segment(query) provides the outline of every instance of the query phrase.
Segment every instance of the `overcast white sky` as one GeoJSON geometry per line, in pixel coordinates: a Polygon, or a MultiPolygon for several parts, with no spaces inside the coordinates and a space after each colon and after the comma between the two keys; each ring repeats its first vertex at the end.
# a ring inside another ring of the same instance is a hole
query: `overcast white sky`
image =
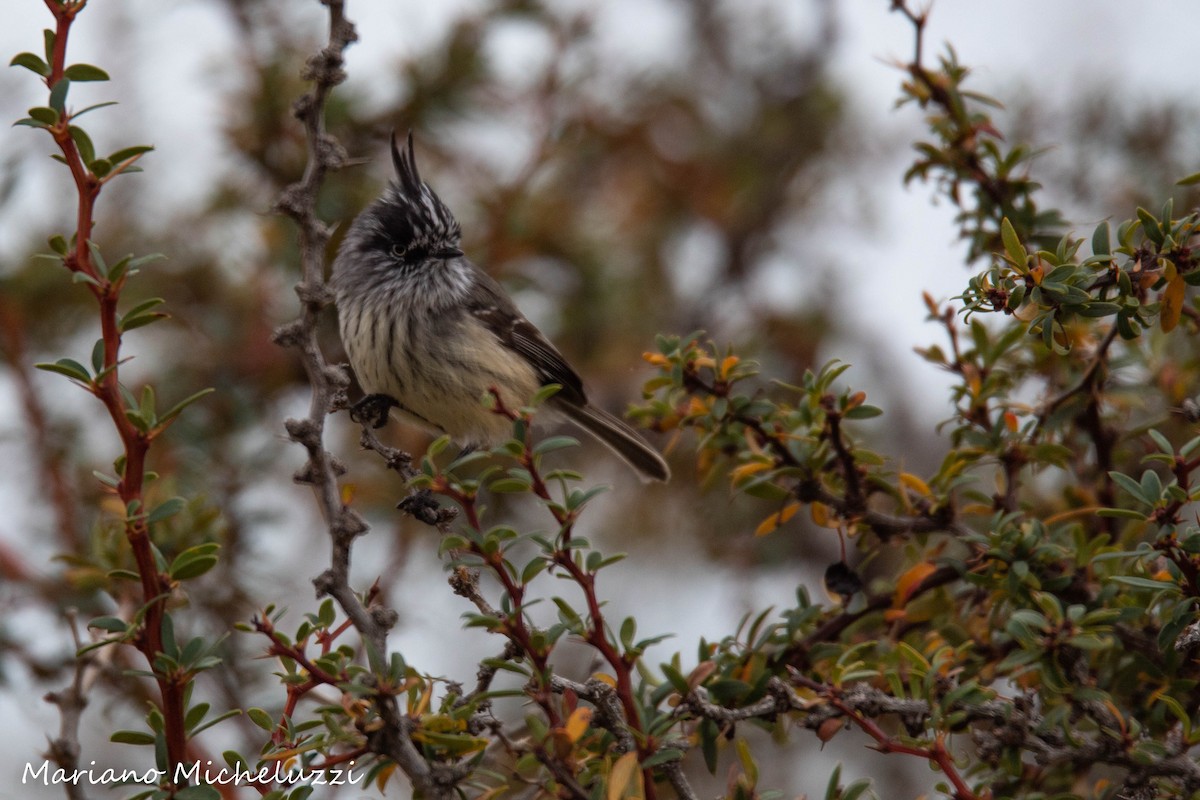
{"type": "MultiPolygon", "coordinates": [[[[1121,0],[944,0],[935,7],[927,41],[932,54],[950,39],[964,63],[973,66],[982,91],[997,91],[1023,83],[1037,86],[1047,103],[1060,103],[1084,78],[1108,80],[1116,103],[1123,92],[1158,91],[1182,94],[1192,90],[1200,6],[1168,2],[1130,4],[1121,0]]],[[[204,194],[205,162],[221,156],[217,113],[224,86],[211,67],[230,47],[230,32],[211,4],[198,0],[131,0],[123,2],[94,2],[79,22],[72,60],[98,62],[110,70],[117,82],[98,90],[80,89],[104,100],[115,92],[129,108],[156,110],[142,115],[158,152],[144,177],[146,191],[163,202],[197,202],[204,194]],[[134,48],[116,59],[97,56],[101,45],[132,19],[151,21],[122,39],[134,48]]],[[[940,384],[941,378],[912,353],[911,346],[935,340],[938,333],[923,322],[922,289],[944,298],[960,292],[966,278],[948,207],[931,205],[932,188],[918,184],[906,189],[899,184],[908,153],[900,149],[891,173],[882,174],[874,191],[878,222],[856,246],[856,256],[845,269],[871,271],[872,281],[846,280],[845,287],[870,287],[871,297],[846,296],[842,300],[869,333],[863,339],[915,384],[940,384]],[[887,298],[887,313],[879,313],[881,298],[887,298]]],[[[911,53],[911,31],[900,17],[887,13],[888,0],[839,3],[843,38],[837,52],[836,71],[853,90],[852,105],[862,124],[902,143],[920,127],[917,110],[893,110],[899,73],[885,62],[911,53]]],[[[678,597],[688,584],[671,585],[671,596],[646,605],[640,629],[677,631],[674,647],[689,648],[699,635],[729,631],[750,597],[760,605],[789,602],[796,576],[778,576],[749,589],[737,584],[744,576],[730,572],[691,600],[678,597]],[[700,611],[686,620],[679,617],[681,607],[700,611]]],[[[370,63],[401,53],[442,25],[447,9],[474,5],[466,0],[449,3],[350,1],[347,11],[359,23],[360,41],[350,52],[350,80],[369,87],[370,63]]],[[[630,59],[653,59],[674,37],[669,0],[608,0],[602,11],[614,50],[630,59]]],[[[29,226],[39,226],[65,185],[62,174],[11,203],[0,220],[0,268],[23,246],[29,226]]],[[[4,24],[0,26],[0,54],[5,62],[18,50],[40,51],[42,29],[50,20],[41,0],[4,0],[4,24]]],[[[55,723],[50,709],[19,683],[0,698],[0,718],[6,731],[23,731],[31,744],[55,723]]],[[[20,69],[0,75],[0,114],[13,118],[42,99],[34,81],[20,69]]],[[[23,502],[12,469],[0,474],[0,538],[19,540],[23,502]]],[[[20,442],[5,436],[15,404],[10,385],[0,376],[0,462],[21,463],[20,442]]],[[[0,126],[0,161],[45,146],[30,129],[0,126]]],[[[34,751],[0,749],[0,798],[48,796],[12,790],[8,778],[34,751]]],[[[322,10],[315,0],[291,0],[297,25],[321,26],[322,10]]],[[[803,5],[789,0],[753,0],[780,10],[800,31],[804,28],[803,5]]],[[[806,791],[821,797],[827,771],[816,770],[788,792],[806,791]]],[[[458,626],[458,608],[451,609],[419,635],[435,634],[440,625],[458,626]]],[[[643,581],[628,591],[641,594],[665,583],[643,581]]],[[[930,425],[946,413],[931,403],[930,425]]],[[[853,362],[854,353],[838,353],[853,362]]]]}

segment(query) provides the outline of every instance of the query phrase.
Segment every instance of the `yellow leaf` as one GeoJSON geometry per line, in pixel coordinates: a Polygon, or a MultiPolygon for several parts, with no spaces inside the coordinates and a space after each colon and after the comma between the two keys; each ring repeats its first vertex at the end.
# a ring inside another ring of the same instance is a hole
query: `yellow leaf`
{"type": "Polygon", "coordinates": [[[936,567],[928,562],[922,562],[915,565],[905,572],[897,581],[894,602],[894,608],[902,608],[919,585],[932,573],[936,571],[936,567]]]}
{"type": "Polygon", "coordinates": [[[722,360],[720,371],[720,375],[723,379],[728,375],[732,368],[741,361],[737,355],[731,355],[722,360]]]}
{"type": "Polygon", "coordinates": [[[707,356],[700,356],[694,360],[693,365],[698,369],[707,367],[710,368],[715,368],[716,364],[714,358],[707,356]]]}
{"type": "Polygon", "coordinates": [[[410,713],[411,716],[420,716],[424,714],[429,707],[432,696],[433,689],[432,684],[427,684],[416,706],[411,708],[410,713]]]}
{"type": "Polygon", "coordinates": [[[666,356],[658,353],[645,352],[642,356],[645,361],[654,366],[666,366],[669,362],[666,356]]]}
{"type": "Polygon", "coordinates": [[[931,491],[927,484],[919,477],[909,473],[902,473],[899,476],[899,480],[902,485],[915,492],[923,496],[927,497],[931,496],[931,491]]]}
{"type": "Polygon", "coordinates": [[[638,756],[636,751],[630,751],[621,756],[614,764],[609,774],[606,796],[606,800],[620,800],[624,798],[641,797],[636,781],[632,781],[638,768],[638,756]]]}
{"type": "Polygon", "coordinates": [[[591,677],[604,683],[613,688],[616,688],[617,684],[614,677],[605,673],[593,673],[591,677]]]}
{"type": "Polygon", "coordinates": [[[566,735],[573,744],[578,742],[587,731],[592,717],[592,713],[591,709],[583,707],[578,707],[572,712],[566,723],[565,728],[566,735]]]}
{"type": "Polygon", "coordinates": [[[356,493],[356,484],[348,483],[341,486],[341,501],[343,506],[349,506],[352,502],[356,493]]]}
{"type": "Polygon", "coordinates": [[[760,523],[755,531],[755,536],[763,536],[775,530],[794,516],[801,506],[799,502],[792,502],[779,511],[769,516],[760,523]]]}
{"type": "Polygon", "coordinates": [[[1168,332],[1175,328],[1180,319],[1186,291],[1186,283],[1181,275],[1177,275],[1169,281],[1162,295],[1162,305],[1160,315],[1160,323],[1163,331],[1168,332]]]}

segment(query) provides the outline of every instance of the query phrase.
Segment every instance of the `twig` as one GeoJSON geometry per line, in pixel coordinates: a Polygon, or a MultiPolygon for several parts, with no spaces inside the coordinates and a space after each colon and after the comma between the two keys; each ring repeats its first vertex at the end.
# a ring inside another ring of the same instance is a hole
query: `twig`
{"type": "MultiPolygon", "coordinates": [[[[49,693],[44,696],[45,701],[58,706],[60,718],[59,735],[49,741],[48,758],[62,768],[68,774],[74,774],[79,768],[80,745],[79,730],[82,714],[88,702],[87,694],[115,652],[114,647],[103,647],[76,658],[72,681],[63,689],[49,693]]],[[[75,609],[68,609],[66,615],[76,651],[83,646],[79,632],[75,609]]],[[[79,782],[67,781],[64,785],[68,800],[86,800],[87,796],[79,782]]]]}
{"type": "Polygon", "coordinates": [[[1053,397],[1046,400],[1037,417],[1037,423],[1034,429],[1033,434],[1041,429],[1049,417],[1062,405],[1076,395],[1088,389],[1093,386],[1100,369],[1106,362],[1108,350],[1117,337],[1118,330],[1115,324],[1101,341],[1087,368],[1077,383],[1053,397]]]}

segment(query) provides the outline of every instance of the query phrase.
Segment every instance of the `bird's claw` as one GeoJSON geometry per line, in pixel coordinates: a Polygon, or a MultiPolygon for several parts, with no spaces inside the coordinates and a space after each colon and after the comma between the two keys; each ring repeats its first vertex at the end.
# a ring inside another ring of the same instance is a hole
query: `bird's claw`
{"type": "Polygon", "coordinates": [[[349,414],[352,421],[377,429],[381,428],[386,424],[390,410],[394,407],[399,407],[399,402],[387,394],[374,393],[366,396],[350,407],[349,414]]]}

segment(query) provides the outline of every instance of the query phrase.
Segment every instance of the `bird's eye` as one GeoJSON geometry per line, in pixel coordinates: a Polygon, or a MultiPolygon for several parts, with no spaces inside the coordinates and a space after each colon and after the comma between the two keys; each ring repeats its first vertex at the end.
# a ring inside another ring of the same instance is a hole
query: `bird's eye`
{"type": "Polygon", "coordinates": [[[390,251],[392,257],[402,262],[412,264],[419,263],[425,260],[429,254],[428,248],[420,245],[411,245],[404,247],[395,244],[390,251]]]}

